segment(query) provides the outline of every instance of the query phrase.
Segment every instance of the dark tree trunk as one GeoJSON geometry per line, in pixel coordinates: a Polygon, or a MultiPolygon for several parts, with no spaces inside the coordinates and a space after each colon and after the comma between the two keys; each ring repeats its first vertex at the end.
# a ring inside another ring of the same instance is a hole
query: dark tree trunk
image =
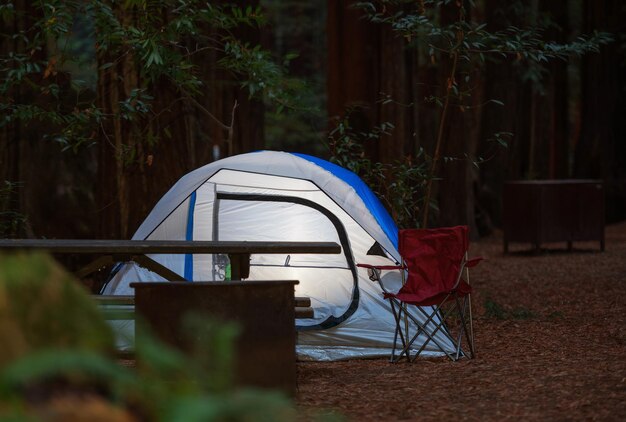
{"type": "MultiPolygon", "coordinates": [[[[431,63],[428,57],[416,47],[407,45],[407,40],[396,35],[389,26],[371,24],[363,19],[363,12],[350,8],[351,1],[328,2],[328,108],[330,117],[342,114],[346,107],[365,104],[352,123],[359,130],[367,130],[383,122],[389,122],[395,125],[393,133],[368,150],[372,159],[386,163],[393,163],[408,155],[415,155],[421,146],[432,156],[442,111],[434,103],[423,100],[433,96],[441,96],[448,76],[440,63],[431,63]],[[385,104],[378,101],[384,96],[391,100],[385,104]]],[[[443,177],[444,181],[438,184],[438,197],[440,205],[439,224],[470,224],[474,230],[474,200],[473,187],[476,176],[471,164],[466,160],[462,159],[439,165],[436,177],[443,177]]],[[[479,122],[480,110],[468,108],[464,113],[458,109],[451,112],[445,125],[443,155],[459,158],[459,151],[466,152],[471,156],[475,153],[480,127],[479,122]]],[[[481,86],[475,86],[479,93],[471,100],[481,102],[481,86]]]]}
{"type": "Polygon", "coordinates": [[[581,135],[576,146],[574,173],[578,178],[598,178],[604,180],[606,186],[607,222],[620,221],[626,218],[626,141],[626,125],[624,117],[626,113],[626,83],[624,78],[626,58],[623,47],[623,40],[619,40],[619,35],[626,33],[626,10],[621,0],[589,0],[584,2],[584,27],[587,33],[593,30],[603,30],[612,33],[618,41],[602,47],[600,53],[587,55],[583,58],[582,79],[581,135]]]}
{"type": "MultiPolygon", "coordinates": [[[[570,98],[568,83],[567,63],[560,61],[553,61],[548,64],[543,78],[540,82],[523,81],[522,75],[527,69],[528,63],[519,63],[511,58],[504,60],[496,58],[485,67],[485,101],[493,99],[504,103],[503,107],[492,104],[486,104],[482,118],[481,151],[491,151],[484,156],[494,158],[481,166],[476,203],[479,225],[486,231],[492,226],[500,226],[502,186],[505,180],[569,177],[569,121],[568,110],[570,98]],[[506,149],[498,152],[486,140],[493,138],[494,133],[503,131],[510,132],[514,134],[506,149]]],[[[486,5],[486,20],[491,30],[503,29],[509,25],[523,27],[535,24],[539,12],[547,13],[560,30],[552,29],[545,34],[552,41],[567,42],[569,21],[567,4],[536,0],[528,5],[526,16],[508,13],[510,2],[499,0],[487,0],[486,5]]]]}
{"type": "MultiPolygon", "coordinates": [[[[83,149],[75,153],[70,151],[62,152],[60,144],[43,135],[57,132],[59,128],[37,119],[27,121],[13,118],[9,123],[0,127],[0,182],[4,188],[11,184],[15,186],[0,203],[0,212],[9,210],[27,218],[25,224],[14,225],[8,220],[16,218],[16,214],[4,214],[0,226],[11,227],[4,235],[35,237],[84,237],[92,235],[93,222],[92,201],[90,195],[93,184],[93,150],[83,149]]],[[[71,91],[69,75],[58,70],[51,64],[48,72],[34,72],[28,75],[29,84],[25,83],[14,87],[3,100],[15,105],[32,105],[46,110],[60,109],[64,113],[73,110],[77,95],[71,91]],[[38,87],[54,83],[59,87],[59,99],[54,98],[38,87]]],[[[0,54],[6,56],[10,53],[17,55],[28,54],[31,61],[47,63],[47,52],[45,47],[39,50],[26,51],[26,46],[21,38],[11,36],[23,32],[28,39],[33,40],[37,29],[33,26],[42,16],[41,10],[36,7],[34,2],[14,1],[15,18],[2,22],[0,32],[9,35],[0,37],[0,54]]],[[[80,101],[89,101],[81,96],[80,101]]]]}
{"type": "MultiPolygon", "coordinates": [[[[462,67],[458,66],[453,75],[450,60],[442,63],[442,79],[438,86],[446,86],[451,76],[461,91],[470,89],[472,94],[467,103],[456,104],[448,110],[448,116],[444,124],[445,130],[443,138],[445,143],[442,147],[442,156],[449,158],[441,163],[439,172],[434,176],[442,179],[438,184],[439,193],[438,197],[439,211],[438,226],[468,225],[473,236],[478,236],[475,214],[474,184],[477,184],[478,172],[472,161],[477,159],[477,147],[479,143],[481,109],[480,105],[483,101],[483,87],[480,64],[471,64],[462,67]],[[464,75],[468,75],[469,85],[464,82],[464,75]]],[[[452,22],[459,19],[459,10],[457,5],[451,5],[445,9],[442,19],[452,22]]],[[[480,14],[482,10],[472,9],[473,14],[480,14]]],[[[482,21],[477,15],[472,18],[482,21]]]]}
{"type": "Polygon", "coordinates": [[[354,124],[358,125],[358,129],[367,130],[376,124],[375,112],[372,108],[377,98],[375,86],[378,79],[377,58],[379,42],[377,27],[361,19],[361,12],[348,7],[354,2],[347,0],[329,1],[327,5],[328,15],[327,19],[328,71],[327,81],[328,101],[328,113],[331,118],[343,115],[348,107],[357,107],[360,111],[357,116],[360,121],[355,120],[354,124]]]}
{"type": "Polygon", "coordinates": [[[481,231],[487,232],[494,226],[499,226],[501,210],[500,194],[505,180],[524,178],[528,154],[527,149],[527,125],[521,112],[523,108],[527,90],[524,89],[513,66],[507,63],[489,61],[483,71],[485,101],[494,100],[502,102],[505,106],[501,106],[494,103],[486,103],[483,108],[479,149],[487,161],[480,166],[480,180],[476,190],[476,205],[479,217],[478,222],[481,231]],[[497,132],[513,132],[513,137],[508,142],[507,148],[503,149],[490,141],[497,132]]]}
{"type": "MultiPolygon", "coordinates": [[[[568,109],[569,105],[568,80],[568,66],[566,61],[560,60],[553,60],[545,66],[546,71],[542,79],[531,87],[532,93],[528,110],[530,124],[529,143],[529,160],[527,173],[530,178],[543,179],[568,178],[569,133],[568,109]]],[[[555,2],[547,0],[543,0],[537,3],[537,9],[532,11],[533,15],[543,13],[551,19],[552,25],[546,33],[546,39],[560,43],[567,43],[569,34],[569,11],[568,2],[555,2]]],[[[534,25],[535,21],[526,24],[534,25]]]]}
{"type": "MultiPolygon", "coordinates": [[[[22,180],[20,160],[22,142],[20,142],[22,125],[19,121],[14,121],[0,125],[0,178],[2,197],[0,197],[0,208],[1,216],[0,227],[3,231],[2,236],[17,236],[23,228],[14,218],[12,212],[18,212],[23,211],[18,190],[8,187],[22,180]]],[[[25,47],[20,39],[9,36],[25,30],[32,24],[19,18],[19,14],[26,13],[26,1],[18,1],[14,3],[17,19],[0,19],[2,37],[0,37],[0,54],[6,55],[10,52],[19,53],[24,51],[25,47]]],[[[16,87],[11,90],[8,95],[13,102],[20,103],[23,95],[20,88],[16,87]]]]}
{"type": "MultiPolygon", "coordinates": [[[[131,231],[139,220],[138,214],[145,214],[148,193],[143,188],[138,192],[135,186],[145,186],[145,175],[142,170],[146,164],[140,123],[123,119],[121,115],[121,103],[130,97],[132,91],[141,88],[140,71],[131,52],[120,57],[115,57],[117,52],[100,54],[98,58],[98,82],[97,105],[108,119],[103,123],[99,144],[99,160],[98,171],[97,200],[100,210],[99,221],[99,238],[128,238],[131,231]],[[104,63],[116,63],[112,66],[103,70],[104,63]]],[[[129,26],[136,20],[133,8],[128,10],[123,6],[115,4],[111,6],[122,25],[129,26]]]]}
{"type": "MultiPolygon", "coordinates": [[[[129,238],[162,195],[184,174],[215,159],[261,148],[263,144],[262,128],[263,108],[259,101],[251,100],[240,88],[232,76],[217,68],[218,54],[211,52],[199,55],[197,64],[206,83],[204,95],[195,100],[176,89],[171,82],[164,80],[151,83],[142,80],[141,73],[131,54],[115,61],[116,65],[100,71],[98,93],[99,105],[105,114],[112,116],[105,124],[100,141],[98,179],[98,202],[100,206],[100,236],[104,238],[129,238]],[[120,117],[120,102],[128,98],[133,89],[143,87],[155,94],[150,117],[130,122],[120,117]],[[232,127],[232,133],[226,127],[232,127]]],[[[114,5],[120,21],[131,25],[134,13],[121,5],[114,5]]],[[[257,31],[241,29],[240,38],[254,42],[259,40],[257,31]]],[[[98,57],[99,65],[114,61],[112,57],[98,57]]]]}
{"type": "Polygon", "coordinates": [[[418,53],[417,51],[408,47],[406,41],[397,34],[387,25],[382,26],[378,25],[379,34],[378,65],[378,76],[377,91],[379,96],[393,100],[387,104],[381,103],[377,106],[378,122],[391,122],[395,127],[391,135],[378,144],[378,155],[381,162],[390,163],[401,160],[407,155],[415,154],[417,140],[415,123],[411,105],[414,101],[412,88],[417,82],[411,71],[410,65],[418,53]]]}
{"type": "Polygon", "coordinates": [[[369,152],[373,160],[389,163],[402,159],[405,155],[415,152],[416,127],[413,111],[410,105],[413,101],[413,77],[411,66],[416,59],[415,52],[407,47],[406,40],[394,34],[389,26],[370,23],[363,18],[364,12],[350,7],[356,2],[349,0],[328,2],[327,31],[328,55],[328,113],[331,118],[343,115],[348,108],[356,108],[351,124],[358,130],[367,131],[384,122],[390,122],[396,127],[389,136],[383,136],[378,143],[369,146],[369,152]],[[381,100],[386,98],[392,101],[383,104],[381,100]]]}

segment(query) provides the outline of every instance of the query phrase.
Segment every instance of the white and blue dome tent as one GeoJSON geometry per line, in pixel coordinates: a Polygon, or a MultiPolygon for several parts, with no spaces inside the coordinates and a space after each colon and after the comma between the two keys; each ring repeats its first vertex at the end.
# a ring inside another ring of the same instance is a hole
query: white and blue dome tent
{"type": "MultiPolygon", "coordinates": [[[[162,197],[133,236],[133,240],[303,241],[327,241],[341,244],[342,254],[251,255],[249,280],[299,280],[295,294],[310,298],[315,318],[296,320],[298,358],[312,360],[334,360],[362,357],[389,356],[392,347],[395,325],[389,303],[384,299],[379,285],[369,280],[367,271],[355,265],[361,262],[377,265],[394,265],[401,259],[397,249],[398,233],[396,225],[379,200],[357,175],[339,166],[312,156],[284,152],[260,151],[230,157],[208,164],[185,175],[162,197]]],[[[152,255],[153,259],[191,281],[216,280],[213,255],[152,255]]],[[[123,263],[104,289],[103,294],[131,295],[135,292],[128,283],[139,281],[162,281],[161,277],[133,263],[123,263]]],[[[393,291],[400,289],[401,277],[399,272],[389,271],[384,274],[386,285],[393,291]]],[[[129,320],[116,328],[129,332],[133,328],[129,320]]],[[[435,335],[442,345],[449,344],[444,336],[439,333],[435,335]]]]}

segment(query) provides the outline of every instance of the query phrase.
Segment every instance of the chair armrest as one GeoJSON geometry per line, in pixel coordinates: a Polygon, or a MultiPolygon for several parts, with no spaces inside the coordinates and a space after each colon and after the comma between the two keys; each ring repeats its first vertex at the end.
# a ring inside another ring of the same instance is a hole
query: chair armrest
{"type": "Polygon", "coordinates": [[[362,264],[358,263],[356,267],[366,268],[368,271],[368,276],[371,281],[378,282],[381,288],[385,294],[390,293],[386,289],[382,282],[380,275],[381,271],[386,270],[402,270],[405,268],[402,266],[392,265],[378,265],[362,264]]]}
{"type": "Polygon", "coordinates": [[[357,266],[358,267],[370,269],[385,270],[401,270],[405,267],[401,266],[394,266],[384,265],[380,266],[365,264],[358,263],[357,266]]]}
{"type": "Polygon", "coordinates": [[[475,257],[468,260],[465,265],[467,267],[472,267],[476,266],[479,262],[483,260],[483,257],[475,257]]]}

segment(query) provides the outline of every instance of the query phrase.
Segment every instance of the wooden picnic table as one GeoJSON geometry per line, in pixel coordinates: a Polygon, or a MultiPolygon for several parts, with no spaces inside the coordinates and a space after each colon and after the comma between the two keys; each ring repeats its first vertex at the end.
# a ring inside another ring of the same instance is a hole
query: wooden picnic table
{"type": "Polygon", "coordinates": [[[251,254],[334,254],[342,252],[340,245],[334,242],[302,242],[246,241],[189,241],[167,240],[100,240],[40,239],[0,239],[0,250],[29,250],[42,250],[50,253],[71,254],[85,254],[100,255],[97,259],[77,272],[76,275],[81,278],[107,265],[117,262],[133,261],[169,281],[185,281],[182,276],[174,272],[152,259],[147,255],[166,254],[228,254],[230,258],[232,279],[237,280],[248,278],[249,274],[251,254]]]}
{"type": "Polygon", "coordinates": [[[98,255],[97,259],[76,273],[81,278],[109,264],[120,262],[133,261],[171,282],[184,281],[183,277],[155,261],[151,256],[161,254],[229,254],[233,282],[216,282],[206,283],[196,280],[192,283],[136,283],[140,290],[137,303],[133,297],[113,298],[97,298],[101,305],[114,307],[110,319],[133,319],[137,305],[137,312],[146,318],[152,329],[161,338],[184,350],[185,346],[179,328],[183,313],[189,309],[200,310],[216,317],[235,321],[242,327],[243,335],[235,346],[235,382],[258,387],[279,388],[291,395],[296,391],[295,350],[295,331],[294,318],[313,318],[313,311],[308,298],[294,298],[296,280],[241,281],[249,276],[251,254],[333,254],[341,252],[341,245],[331,242],[194,241],[126,240],[11,239],[0,239],[0,251],[43,251],[54,254],[85,254],[98,255]],[[197,294],[201,288],[210,290],[213,294],[197,294]],[[179,300],[163,300],[163,292],[169,299],[175,294],[179,300]]]}

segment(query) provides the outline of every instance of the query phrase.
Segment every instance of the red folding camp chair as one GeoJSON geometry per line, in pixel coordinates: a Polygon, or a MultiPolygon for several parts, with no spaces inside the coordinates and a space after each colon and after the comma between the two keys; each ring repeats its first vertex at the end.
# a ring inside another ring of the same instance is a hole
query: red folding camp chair
{"type": "Polygon", "coordinates": [[[396,362],[404,356],[411,362],[431,343],[454,362],[463,356],[474,357],[473,329],[471,315],[471,288],[469,284],[469,268],[475,266],[482,258],[467,259],[469,242],[467,225],[446,228],[401,230],[399,234],[399,251],[403,261],[403,266],[376,266],[365,264],[357,264],[368,269],[370,279],[379,283],[384,293],[384,297],[390,301],[396,324],[391,360],[396,362]],[[397,293],[392,293],[385,288],[380,275],[383,270],[402,270],[403,278],[407,274],[405,283],[397,293]],[[423,343],[411,357],[414,342],[422,334],[423,343]],[[408,331],[410,319],[417,328],[413,336],[408,331]],[[396,356],[398,337],[403,345],[400,353],[396,356]],[[464,336],[467,343],[467,351],[462,351],[461,344],[464,336]]]}

